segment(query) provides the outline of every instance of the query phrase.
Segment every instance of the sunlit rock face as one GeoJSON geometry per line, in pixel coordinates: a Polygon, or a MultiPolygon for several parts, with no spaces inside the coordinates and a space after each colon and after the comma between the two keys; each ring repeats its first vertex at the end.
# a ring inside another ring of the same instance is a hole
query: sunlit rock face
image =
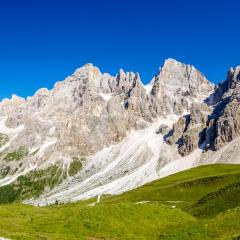
{"type": "Polygon", "coordinates": [[[179,146],[179,152],[184,156],[190,153],[200,146],[205,150],[218,150],[222,147],[236,138],[240,136],[240,111],[239,107],[240,99],[240,68],[239,66],[234,69],[232,67],[228,72],[226,80],[217,85],[213,93],[209,98],[209,101],[205,101],[208,105],[203,103],[199,104],[192,104],[190,111],[190,114],[180,119],[174,126],[170,135],[167,140],[170,144],[178,142],[179,146]]]}
{"type": "Polygon", "coordinates": [[[151,93],[153,95],[160,99],[161,110],[167,113],[171,112],[180,114],[185,111],[189,111],[192,102],[197,102],[208,101],[208,98],[214,87],[206,78],[206,77],[192,66],[183,64],[172,59],[167,59],[157,75],[156,75],[151,93]]]}
{"type": "Polygon", "coordinates": [[[232,141],[234,139],[239,136],[240,132],[240,110],[239,106],[240,102],[240,66],[234,68],[236,69],[231,68],[228,73],[226,81],[218,85],[215,91],[214,97],[214,101],[216,105],[212,116],[210,122],[208,130],[208,144],[215,150],[220,148],[227,143],[232,141]]]}
{"type": "Polygon", "coordinates": [[[206,130],[209,116],[212,112],[212,108],[207,105],[206,103],[193,103],[190,108],[190,113],[182,117],[173,125],[173,129],[171,130],[169,135],[166,139],[169,144],[177,144],[179,152],[182,156],[186,156],[192,152],[196,149],[200,148],[204,149],[206,144],[205,145],[206,137],[206,130]]]}

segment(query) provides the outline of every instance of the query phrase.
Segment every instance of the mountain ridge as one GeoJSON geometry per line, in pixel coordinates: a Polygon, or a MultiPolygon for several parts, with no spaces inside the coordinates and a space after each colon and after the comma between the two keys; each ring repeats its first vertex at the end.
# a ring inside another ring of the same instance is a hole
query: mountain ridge
{"type": "MultiPolygon", "coordinates": [[[[115,77],[105,73],[101,73],[99,69],[91,64],[87,64],[77,70],[63,81],[55,83],[54,87],[50,90],[42,88],[31,97],[24,99],[14,96],[12,100],[5,100],[0,103],[0,132],[4,140],[0,149],[1,154],[0,163],[0,185],[12,184],[15,188],[19,188],[26,183],[24,179],[41,184],[41,188],[28,203],[35,204],[49,204],[57,200],[65,202],[83,199],[100,194],[117,194],[139,186],[145,183],[173,173],[206,163],[216,153],[209,148],[207,140],[211,134],[211,121],[209,117],[216,108],[215,103],[216,99],[222,99],[221,92],[222,85],[216,86],[208,81],[204,75],[191,65],[184,64],[168,58],[152,80],[152,86],[143,84],[138,73],[120,71],[115,77]],[[46,185],[42,187],[43,178],[50,172],[55,172],[56,178],[53,182],[51,175],[46,185]]],[[[236,77],[233,72],[233,81],[237,86],[236,77]]],[[[26,199],[21,191],[18,197],[26,199]]]]}
{"type": "MultiPolygon", "coordinates": [[[[109,73],[105,72],[101,72],[100,68],[96,65],[92,63],[87,63],[85,64],[84,64],[80,67],[76,68],[73,72],[72,75],[76,74],[84,68],[88,67],[96,69],[94,70],[98,72],[99,72],[103,75],[105,75],[111,77],[117,77],[121,72],[125,74],[136,74],[140,76],[140,72],[126,71],[122,68],[121,67],[117,73],[113,75],[109,73]]],[[[14,97],[16,101],[18,98],[22,100],[24,99],[26,100],[31,97],[35,95],[39,91],[47,91],[45,92],[52,90],[54,87],[54,85],[62,81],[56,81],[53,85],[53,87],[49,88],[45,87],[41,87],[37,90],[35,92],[33,95],[25,97],[22,97],[18,95],[13,93],[11,97],[11,98],[3,98],[0,102],[7,100],[15,100],[13,99],[14,97]]],[[[160,72],[163,67],[164,69],[164,66],[172,62],[178,63],[179,64],[183,64],[187,66],[192,67],[196,69],[193,65],[189,64],[185,64],[173,58],[168,58],[166,59],[165,59],[162,65],[158,70],[154,77],[146,83],[141,82],[143,86],[149,85],[153,80],[160,72]]],[[[67,76],[64,81],[68,79],[71,75],[69,76],[67,76]]],[[[211,80],[210,82],[213,84],[214,84],[211,80]]]]}

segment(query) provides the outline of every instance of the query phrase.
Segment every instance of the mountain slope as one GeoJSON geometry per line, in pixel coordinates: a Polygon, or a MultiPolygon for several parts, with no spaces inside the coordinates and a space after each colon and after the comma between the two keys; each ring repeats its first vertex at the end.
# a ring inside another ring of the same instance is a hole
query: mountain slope
{"type": "MultiPolygon", "coordinates": [[[[176,204],[191,203],[200,199],[201,199],[209,194],[216,192],[230,185],[234,184],[239,183],[240,165],[232,165],[217,164],[213,165],[209,165],[197,167],[171,175],[162,179],[157,180],[147,184],[143,186],[127,192],[121,195],[107,197],[101,201],[105,203],[133,202],[148,201],[160,201],[166,203],[169,201],[176,201],[176,204]]],[[[239,202],[236,202],[237,207],[239,202]]]]}

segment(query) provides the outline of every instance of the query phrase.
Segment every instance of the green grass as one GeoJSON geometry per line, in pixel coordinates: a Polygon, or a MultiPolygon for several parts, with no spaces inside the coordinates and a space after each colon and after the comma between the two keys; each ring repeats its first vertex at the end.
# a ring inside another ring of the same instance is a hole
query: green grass
{"type": "Polygon", "coordinates": [[[200,199],[211,192],[216,191],[222,188],[239,180],[240,182],[240,165],[225,165],[218,164],[214,165],[202,166],[178,173],[150,183],[143,186],[134,190],[127,192],[121,195],[106,197],[104,200],[105,203],[131,202],[144,201],[161,201],[166,203],[169,201],[177,201],[176,204],[182,205],[182,203],[186,203],[190,204],[200,199]]]}
{"type": "Polygon", "coordinates": [[[240,206],[240,165],[225,165],[217,164],[213,165],[203,166],[195,168],[179,173],[170,176],[163,179],[152,182],[141,187],[118,196],[105,197],[104,202],[107,203],[129,202],[146,201],[159,201],[165,204],[178,206],[178,207],[196,217],[201,218],[213,217],[226,210],[240,206]]]}
{"type": "Polygon", "coordinates": [[[14,239],[57,239],[61,240],[70,239],[124,239],[134,240],[153,239],[192,239],[188,237],[192,235],[193,239],[197,235],[205,239],[210,239],[206,230],[194,218],[178,209],[172,209],[159,203],[154,203],[141,205],[137,205],[132,203],[128,203],[113,205],[102,205],[91,207],[79,204],[71,204],[58,207],[56,206],[41,208],[23,205],[8,205],[0,206],[0,235],[14,239]],[[186,225],[189,226],[189,230],[183,233],[182,230],[186,225]],[[196,229],[199,229],[195,234],[196,229]]]}
{"type": "Polygon", "coordinates": [[[231,209],[239,206],[240,196],[240,173],[238,176],[239,182],[233,183],[226,186],[216,191],[210,193],[205,196],[199,200],[194,204],[187,209],[186,210],[193,215],[199,217],[209,217],[216,216],[217,214],[222,212],[228,209],[231,209]]]}
{"type": "Polygon", "coordinates": [[[237,208],[231,209],[223,212],[218,215],[214,218],[210,220],[206,223],[208,228],[211,229],[212,235],[214,235],[216,239],[222,239],[235,240],[239,239],[240,233],[240,225],[239,221],[240,217],[240,209],[238,206],[237,208]]]}
{"type": "Polygon", "coordinates": [[[17,161],[21,160],[28,155],[28,150],[24,147],[20,147],[20,148],[11,152],[6,153],[6,154],[3,159],[4,160],[8,162],[13,161],[17,161]]]}
{"type": "MultiPolygon", "coordinates": [[[[145,185],[139,188],[117,196],[104,196],[99,204],[92,206],[87,205],[97,200],[96,199],[63,205],[54,205],[42,208],[24,205],[19,203],[0,205],[0,236],[7,237],[13,239],[37,239],[62,240],[69,239],[73,240],[77,239],[96,240],[100,239],[123,240],[159,240],[163,239],[172,240],[191,240],[230,239],[235,240],[239,239],[240,233],[240,165],[213,165],[199,167],[164,178],[145,185]],[[150,202],[138,204],[140,201],[148,201],[150,202]]],[[[5,193],[9,191],[6,186],[5,193]]],[[[9,198],[15,197],[10,195],[9,198]]]]}
{"type": "Polygon", "coordinates": [[[156,240],[160,239],[181,240],[193,240],[200,239],[204,240],[217,239],[230,239],[237,236],[240,230],[240,225],[239,221],[240,213],[239,209],[230,210],[223,214],[219,215],[215,218],[208,220],[199,220],[184,212],[179,209],[174,209],[160,203],[134,204],[135,203],[104,204],[91,207],[85,203],[77,202],[79,203],[56,206],[52,206],[41,208],[20,204],[0,205],[0,236],[7,237],[13,239],[33,239],[63,240],[72,239],[70,240],[84,239],[93,240],[100,239],[137,240],[156,240]]]}

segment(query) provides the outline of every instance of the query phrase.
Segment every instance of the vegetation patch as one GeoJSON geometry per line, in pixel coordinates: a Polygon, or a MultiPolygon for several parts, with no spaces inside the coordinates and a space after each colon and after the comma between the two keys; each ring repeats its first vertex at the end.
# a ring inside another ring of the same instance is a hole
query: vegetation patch
{"type": "Polygon", "coordinates": [[[0,189],[0,203],[3,204],[13,202],[17,197],[17,191],[15,191],[14,186],[15,185],[5,185],[7,186],[2,186],[0,189]]]}
{"type": "Polygon", "coordinates": [[[8,203],[21,200],[28,199],[28,198],[37,197],[44,192],[47,188],[51,189],[55,186],[62,182],[66,175],[64,174],[63,173],[62,169],[55,165],[47,168],[47,169],[35,171],[32,171],[25,175],[18,177],[17,180],[13,183],[9,185],[2,187],[0,187],[0,203],[8,203]]]}
{"type": "Polygon", "coordinates": [[[68,172],[69,176],[73,176],[77,174],[82,168],[82,162],[86,159],[82,158],[73,158],[73,160],[70,165],[68,172]]]}
{"type": "Polygon", "coordinates": [[[9,140],[9,139],[8,135],[1,133],[0,134],[0,148],[6,144],[9,140]]]}
{"type": "Polygon", "coordinates": [[[4,160],[8,162],[13,161],[17,161],[21,160],[28,155],[29,152],[28,151],[25,147],[20,147],[20,148],[11,152],[9,152],[4,156],[4,160]]]}
{"type": "MultiPolygon", "coordinates": [[[[210,193],[200,199],[188,209],[187,208],[188,212],[195,216],[203,218],[215,216],[219,213],[223,212],[225,210],[232,209],[240,205],[239,201],[240,197],[240,180],[239,178],[239,182],[230,184],[216,191],[210,193]]],[[[239,177],[240,179],[240,174],[239,177]]]]}
{"type": "Polygon", "coordinates": [[[7,176],[11,169],[9,166],[5,165],[4,165],[0,167],[0,179],[6,177],[7,176]]]}

